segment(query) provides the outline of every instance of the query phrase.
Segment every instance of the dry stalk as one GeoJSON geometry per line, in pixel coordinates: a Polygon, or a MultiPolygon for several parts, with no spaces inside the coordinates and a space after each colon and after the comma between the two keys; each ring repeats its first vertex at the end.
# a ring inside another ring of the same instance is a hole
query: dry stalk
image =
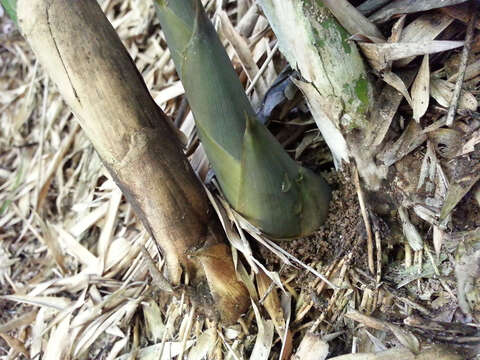
{"type": "Polygon", "coordinates": [[[448,111],[446,124],[451,127],[453,123],[459,101],[464,78],[469,56],[471,49],[475,26],[476,21],[478,14],[477,15],[478,8],[475,4],[475,2],[472,2],[471,7],[472,11],[472,15],[468,24],[465,40],[464,46],[462,50],[461,58],[458,72],[458,76],[456,81],[454,90],[451,99],[450,106],[448,111]]]}

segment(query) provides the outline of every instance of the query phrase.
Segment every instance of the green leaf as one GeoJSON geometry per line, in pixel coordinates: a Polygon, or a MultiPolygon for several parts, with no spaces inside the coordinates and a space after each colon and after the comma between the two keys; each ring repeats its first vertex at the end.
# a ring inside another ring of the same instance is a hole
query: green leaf
{"type": "Polygon", "coordinates": [[[16,8],[17,0],[0,0],[0,2],[8,15],[16,24],[17,22],[16,8]]]}

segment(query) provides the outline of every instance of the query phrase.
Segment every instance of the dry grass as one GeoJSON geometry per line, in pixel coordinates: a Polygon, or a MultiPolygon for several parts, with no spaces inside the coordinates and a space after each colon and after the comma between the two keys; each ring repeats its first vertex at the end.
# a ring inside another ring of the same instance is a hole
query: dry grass
{"type": "MultiPolygon", "coordinates": [[[[265,359],[293,353],[308,331],[320,336],[307,336],[298,356],[305,359],[304,349],[316,349],[319,355],[330,344],[331,354],[377,351],[399,344],[413,351],[425,350],[430,340],[447,343],[469,354],[479,350],[479,304],[474,302],[470,316],[463,317],[458,307],[457,284],[475,284],[475,273],[455,277],[454,270],[457,264],[474,264],[476,256],[467,246],[478,240],[480,190],[477,183],[479,171],[478,62],[478,32],[474,38],[455,127],[451,130],[444,127],[460,58],[453,50],[436,57],[429,69],[421,59],[412,60],[414,75],[390,72],[388,61],[381,66],[383,80],[401,93],[387,86],[382,91],[391,116],[372,140],[385,146],[377,158],[396,171],[388,190],[401,204],[399,219],[389,213],[378,217],[380,198],[366,196],[354,172],[344,171],[337,186],[332,212],[340,211],[342,201],[359,210],[334,232],[324,229],[305,242],[330,249],[305,256],[287,245],[270,241],[230,208],[209,176],[208,162],[196,137],[193,118],[183,98],[183,88],[177,77],[150,0],[100,0],[101,5],[135,61],[156,101],[174,119],[196,172],[208,183],[209,195],[238,258],[238,273],[247,285],[252,299],[252,309],[235,325],[225,328],[198,313],[186,294],[173,298],[164,294],[144,250],[162,267],[162,256],[137,219],[53,85],[36,61],[27,44],[4,15],[0,16],[0,296],[0,359],[29,358],[56,359],[166,359],[175,358],[202,359],[265,359]],[[460,263],[454,260],[454,250],[462,240],[467,250],[458,253],[460,263]],[[430,92],[421,92],[427,76],[430,80],[430,92]],[[405,121],[413,116],[424,122],[405,121]],[[408,92],[409,83],[417,84],[408,92]],[[402,93],[410,100],[402,102],[402,93]]],[[[250,0],[205,2],[253,104],[258,106],[285,65],[265,18],[250,0]]],[[[294,96],[278,107],[270,127],[285,147],[304,163],[325,171],[332,162],[298,92],[294,96]]],[[[466,12],[449,10],[434,12],[446,25],[448,39],[463,40],[466,25],[459,20],[466,12]]],[[[378,53],[386,54],[384,44],[368,43],[373,67],[379,65],[378,53]]],[[[389,35],[392,22],[382,32],[389,35]]],[[[343,214],[336,214],[336,221],[341,223],[343,214]]],[[[435,31],[427,27],[425,37],[435,31]]]]}

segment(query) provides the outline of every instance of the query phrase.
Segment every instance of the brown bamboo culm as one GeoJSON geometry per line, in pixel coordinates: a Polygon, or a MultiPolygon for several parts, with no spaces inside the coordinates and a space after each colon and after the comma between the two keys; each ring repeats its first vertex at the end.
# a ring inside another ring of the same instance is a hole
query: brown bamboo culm
{"type": "Polygon", "coordinates": [[[249,304],[249,298],[245,286],[237,280],[229,248],[224,241],[224,233],[210,206],[203,187],[193,171],[166,116],[152,99],[141,76],[112,26],[95,0],[18,0],[16,9],[19,27],[41,63],[55,83],[104,163],[145,226],[161,248],[166,259],[168,278],[172,284],[180,284],[182,274],[188,273],[191,284],[197,288],[209,288],[218,314],[224,322],[234,322],[246,309],[249,304]]]}

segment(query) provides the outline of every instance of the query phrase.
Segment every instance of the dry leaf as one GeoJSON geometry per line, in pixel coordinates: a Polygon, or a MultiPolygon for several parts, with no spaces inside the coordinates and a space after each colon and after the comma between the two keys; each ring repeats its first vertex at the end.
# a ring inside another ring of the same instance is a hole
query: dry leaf
{"type": "Polygon", "coordinates": [[[398,209],[398,213],[400,217],[402,225],[403,232],[410,246],[414,251],[418,251],[423,249],[423,240],[420,234],[414,225],[410,221],[407,211],[404,207],[400,206],[398,209]]]}
{"type": "Polygon", "coordinates": [[[449,216],[451,212],[459,202],[467,193],[480,178],[480,168],[478,165],[476,169],[472,169],[472,173],[465,176],[451,183],[448,189],[448,192],[445,201],[441,210],[440,221],[442,222],[449,216]]]}
{"type": "Polygon", "coordinates": [[[463,46],[463,41],[434,41],[409,42],[373,44],[371,43],[358,43],[364,54],[374,69],[381,71],[387,67],[393,61],[414,56],[446,51],[463,46]]]}
{"type": "Polygon", "coordinates": [[[51,331],[49,340],[44,353],[43,359],[48,360],[62,360],[70,357],[70,351],[72,343],[72,340],[69,333],[70,328],[69,328],[71,317],[69,314],[65,319],[61,321],[57,327],[51,331]]]}
{"type": "MultiPolygon", "coordinates": [[[[447,108],[450,106],[450,102],[455,85],[447,81],[440,79],[436,79],[432,78],[430,82],[430,93],[433,98],[442,106],[447,108]]],[[[458,105],[459,109],[475,111],[478,106],[478,102],[474,96],[470,92],[462,90],[461,93],[458,105]]]]}
{"type": "Polygon", "coordinates": [[[252,306],[255,314],[256,321],[258,328],[258,332],[254,347],[250,356],[250,360],[267,360],[269,356],[272,346],[274,331],[274,326],[272,320],[264,320],[260,314],[259,310],[254,302],[252,302],[252,306]]]}
{"type": "Polygon", "coordinates": [[[14,350],[17,354],[20,353],[29,358],[28,352],[23,342],[16,338],[9,335],[5,333],[0,333],[0,337],[3,338],[10,348],[14,350]]]}
{"type": "Polygon", "coordinates": [[[292,358],[294,360],[325,360],[329,353],[329,345],[318,335],[312,334],[314,333],[307,332],[303,338],[300,344],[296,353],[292,358]]]}
{"type": "Polygon", "coordinates": [[[163,335],[165,330],[165,326],[162,319],[161,311],[156,302],[150,299],[148,302],[142,305],[146,326],[150,339],[155,342],[161,339],[163,335]]]}
{"type": "Polygon", "coordinates": [[[463,143],[463,134],[457,130],[446,128],[441,128],[430,132],[429,131],[427,135],[430,141],[435,145],[436,151],[439,155],[447,159],[451,159],[457,156],[462,147],[463,143]]]}
{"type": "Polygon", "coordinates": [[[412,13],[434,9],[442,7],[454,5],[462,3],[467,0],[424,0],[420,1],[414,0],[397,0],[382,8],[370,16],[369,19],[374,22],[379,23],[385,22],[394,16],[400,14],[405,14],[412,13]]]}
{"type": "Polygon", "coordinates": [[[323,4],[330,9],[333,14],[340,24],[351,34],[361,34],[370,38],[371,39],[377,39],[380,41],[384,40],[382,33],[378,30],[376,26],[346,0],[324,0],[323,4]]]}
{"type": "Polygon", "coordinates": [[[394,88],[402,94],[405,98],[411,107],[413,107],[412,100],[405,84],[401,78],[397,75],[391,71],[387,71],[387,72],[382,73],[382,79],[388,84],[394,88]]]}
{"type": "Polygon", "coordinates": [[[425,114],[428,108],[430,95],[430,78],[429,61],[429,57],[427,53],[424,57],[418,73],[416,78],[413,84],[411,89],[413,105],[413,117],[415,121],[419,122],[420,118],[425,114]]]}
{"type": "Polygon", "coordinates": [[[410,121],[407,127],[399,138],[392,144],[386,144],[383,151],[377,155],[378,160],[383,161],[385,165],[390,166],[394,164],[419,146],[427,139],[427,135],[423,133],[421,127],[414,121],[410,121]]]}
{"type": "Polygon", "coordinates": [[[217,337],[217,332],[215,328],[211,327],[204,331],[199,337],[194,347],[193,346],[188,355],[188,360],[201,360],[207,358],[207,354],[209,354],[216,345],[217,337]]]}
{"type": "MultiPolygon", "coordinates": [[[[436,12],[431,13],[427,13],[420,16],[414,20],[407,26],[403,30],[399,42],[420,42],[433,40],[454,21],[449,16],[436,12]]],[[[409,64],[415,57],[409,57],[407,58],[396,61],[394,65],[396,67],[403,67],[409,64]]]]}

